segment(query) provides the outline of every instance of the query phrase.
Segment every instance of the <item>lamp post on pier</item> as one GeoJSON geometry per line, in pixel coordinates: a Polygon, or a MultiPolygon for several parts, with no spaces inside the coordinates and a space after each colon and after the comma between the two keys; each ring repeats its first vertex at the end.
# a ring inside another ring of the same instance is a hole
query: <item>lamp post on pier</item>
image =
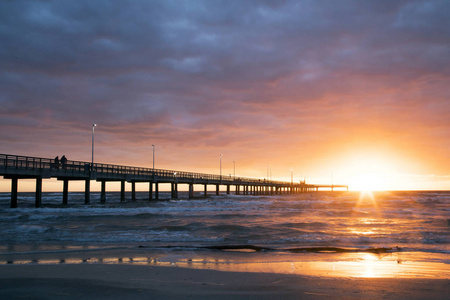
{"type": "Polygon", "coordinates": [[[222,181],[222,156],[224,155],[220,154],[220,181],[222,181]]]}
{"type": "Polygon", "coordinates": [[[152,144],[153,152],[153,157],[152,161],[153,165],[153,173],[155,169],[155,146],[156,145],[152,144]]]}
{"type": "Polygon", "coordinates": [[[293,171],[294,170],[290,169],[291,175],[291,182],[290,193],[293,193],[293,171]]]}
{"type": "Polygon", "coordinates": [[[234,181],[235,179],[235,161],[233,161],[233,171],[234,169],[233,173],[234,181]]]}
{"type": "Polygon", "coordinates": [[[92,156],[91,167],[91,171],[93,170],[94,158],[94,134],[95,130],[94,130],[97,125],[98,124],[93,124],[92,127],[92,156]]]}

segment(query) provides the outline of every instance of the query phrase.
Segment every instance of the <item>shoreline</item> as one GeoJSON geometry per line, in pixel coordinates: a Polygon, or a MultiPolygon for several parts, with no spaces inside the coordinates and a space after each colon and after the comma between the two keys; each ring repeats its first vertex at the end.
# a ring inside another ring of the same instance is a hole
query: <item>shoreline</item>
{"type": "Polygon", "coordinates": [[[273,273],[261,273],[227,272],[212,270],[202,270],[178,267],[151,266],[120,264],[56,264],[51,265],[0,265],[0,299],[122,299],[132,297],[136,299],[276,299],[284,298],[303,299],[320,299],[324,298],[343,299],[357,298],[374,299],[384,298],[397,299],[446,299],[450,286],[450,279],[402,278],[374,278],[320,277],[273,273]]]}
{"type": "MultiPolygon", "coordinates": [[[[79,265],[112,265],[181,268],[196,270],[212,270],[224,272],[255,273],[268,273],[304,276],[337,278],[341,277],[350,278],[394,278],[417,279],[450,279],[450,269],[447,254],[441,253],[413,252],[392,252],[382,253],[360,252],[334,253],[296,253],[253,251],[247,249],[230,251],[203,249],[149,248],[140,246],[99,248],[84,248],[73,246],[66,246],[63,250],[59,248],[47,248],[47,252],[35,247],[33,251],[0,253],[0,266],[7,266],[16,265],[20,266],[79,265]]],[[[21,249],[33,250],[26,247],[21,249]]]]}

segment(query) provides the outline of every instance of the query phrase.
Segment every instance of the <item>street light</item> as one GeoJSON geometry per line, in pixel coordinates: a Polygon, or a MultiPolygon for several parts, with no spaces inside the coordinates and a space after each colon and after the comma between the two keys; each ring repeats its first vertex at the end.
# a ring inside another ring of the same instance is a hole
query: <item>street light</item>
{"type": "Polygon", "coordinates": [[[293,185],[293,171],[294,170],[290,169],[291,175],[291,185],[293,185]]]}
{"type": "Polygon", "coordinates": [[[94,129],[97,125],[98,124],[93,124],[92,127],[92,159],[91,170],[93,170],[94,158],[94,129]]]}
{"type": "Polygon", "coordinates": [[[152,159],[153,165],[153,171],[154,173],[155,165],[155,148],[154,144],[152,144],[153,152],[153,161],[152,159]]]}
{"type": "Polygon", "coordinates": [[[234,177],[234,181],[235,179],[235,161],[233,161],[233,167],[234,173],[233,171],[234,177]]]}
{"type": "Polygon", "coordinates": [[[224,155],[220,154],[220,180],[222,180],[222,156],[224,155]]]}

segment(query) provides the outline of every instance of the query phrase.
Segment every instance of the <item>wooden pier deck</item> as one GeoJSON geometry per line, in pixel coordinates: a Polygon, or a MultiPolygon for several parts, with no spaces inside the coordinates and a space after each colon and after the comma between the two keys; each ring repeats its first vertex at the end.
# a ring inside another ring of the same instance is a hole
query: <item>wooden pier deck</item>
{"type": "Polygon", "coordinates": [[[11,208],[18,207],[18,179],[36,179],[35,207],[40,207],[42,203],[42,183],[43,179],[55,178],[63,181],[63,195],[62,204],[68,204],[69,182],[77,180],[85,181],[85,203],[90,204],[90,183],[92,179],[101,182],[101,202],[106,202],[106,183],[114,181],[121,182],[121,201],[125,201],[125,181],[132,184],[132,200],[136,200],[136,191],[135,186],[136,182],[145,182],[149,184],[149,200],[159,200],[159,183],[171,183],[171,198],[178,199],[178,184],[185,184],[189,185],[189,199],[194,197],[194,185],[204,185],[204,195],[207,196],[207,185],[214,185],[216,195],[220,194],[220,186],[226,186],[226,193],[230,194],[231,186],[235,186],[235,195],[271,195],[285,193],[299,193],[317,191],[321,188],[333,189],[338,188],[349,188],[345,185],[323,185],[307,184],[303,182],[297,183],[250,178],[188,172],[182,171],[159,169],[136,167],[78,161],[69,160],[63,166],[61,163],[55,164],[55,159],[4,154],[0,154],[0,175],[7,179],[11,180],[11,208]]]}

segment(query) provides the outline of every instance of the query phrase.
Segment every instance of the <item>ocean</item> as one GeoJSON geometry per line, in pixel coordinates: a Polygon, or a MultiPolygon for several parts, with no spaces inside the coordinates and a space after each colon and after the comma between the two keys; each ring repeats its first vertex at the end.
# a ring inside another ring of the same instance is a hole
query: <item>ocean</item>
{"type": "Polygon", "coordinates": [[[69,193],[69,205],[62,205],[62,193],[43,193],[42,208],[34,208],[34,193],[19,193],[19,208],[9,209],[10,194],[0,193],[0,264],[15,263],[44,263],[45,259],[67,263],[79,259],[79,263],[109,262],[147,263],[159,261],[172,264],[191,263],[197,261],[205,263],[216,263],[231,252],[240,253],[239,259],[230,258],[228,262],[240,263],[250,261],[297,262],[336,260],[336,256],[330,258],[329,254],[340,255],[339,260],[356,262],[369,253],[381,262],[388,260],[399,264],[407,261],[438,264],[441,271],[450,271],[450,192],[319,192],[263,196],[222,195],[189,199],[181,192],[178,200],[169,200],[169,193],[163,193],[160,201],[147,201],[148,193],[137,192],[137,200],[120,203],[120,193],[107,193],[107,204],[100,204],[100,193],[91,193],[91,205],[84,205],[84,193],[69,193]],[[127,259],[119,257],[124,251],[130,253],[127,259]]]}

